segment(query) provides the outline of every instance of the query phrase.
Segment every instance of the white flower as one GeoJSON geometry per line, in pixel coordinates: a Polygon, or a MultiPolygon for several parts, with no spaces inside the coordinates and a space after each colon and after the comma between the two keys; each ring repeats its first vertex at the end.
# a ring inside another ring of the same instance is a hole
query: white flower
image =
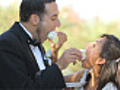
{"type": "Polygon", "coordinates": [[[57,32],[53,31],[50,31],[52,32],[48,33],[47,37],[53,41],[57,36],[57,32]]]}
{"type": "Polygon", "coordinates": [[[44,60],[48,60],[48,65],[50,65],[51,67],[52,63],[51,56],[52,58],[51,50],[47,50],[47,51],[44,58],[46,59],[44,60]]]}
{"type": "Polygon", "coordinates": [[[52,50],[47,50],[45,57],[48,58],[50,58],[52,56],[51,51],[52,50]]]}

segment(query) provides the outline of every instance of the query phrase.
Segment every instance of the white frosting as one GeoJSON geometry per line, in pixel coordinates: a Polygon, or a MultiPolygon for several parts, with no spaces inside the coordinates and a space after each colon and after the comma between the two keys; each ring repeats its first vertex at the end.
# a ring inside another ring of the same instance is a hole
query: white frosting
{"type": "Polygon", "coordinates": [[[48,33],[47,37],[53,41],[57,36],[57,32],[53,31],[50,31],[52,32],[48,33]]]}
{"type": "Polygon", "coordinates": [[[81,53],[82,51],[82,57],[83,55],[82,59],[83,61],[86,57],[86,50],[84,49],[80,49],[81,53]]]}

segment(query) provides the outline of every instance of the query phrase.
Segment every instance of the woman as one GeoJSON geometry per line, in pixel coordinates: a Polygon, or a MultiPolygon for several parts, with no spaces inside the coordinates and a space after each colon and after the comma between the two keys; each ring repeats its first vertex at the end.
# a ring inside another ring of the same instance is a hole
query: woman
{"type": "MultiPolygon", "coordinates": [[[[109,88],[108,85],[107,84],[113,85],[113,87],[111,87],[115,89],[109,89],[112,90],[116,90],[116,86],[118,90],[120,90],[120,58],[119,60],[120,56],[120,43],[119,39],[112,35],[109,35],[105,34],[100,37],[102,38],[97,39],[96,42],[87,43],[89,44],[86,47],[86,60],[85,58],[82,62],[82,67],[85,68],[89,69],[90,70],[88,75],[87,76],[86,81],[87,83],[83,86],[84,90],[108,90],[105,88],[109,88]]],[[[75,81],[78,80],[78,77],[77,77],[75,81]]],[[[79,73],[78,75],[80,75],[79,73]]],[[[85,76],[84,74],[83,76],[85,76]]]]}

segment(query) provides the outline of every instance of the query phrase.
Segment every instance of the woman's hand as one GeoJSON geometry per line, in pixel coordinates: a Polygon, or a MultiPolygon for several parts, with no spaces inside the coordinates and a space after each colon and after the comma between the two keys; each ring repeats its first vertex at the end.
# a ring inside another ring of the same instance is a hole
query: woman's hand
{"type": "Polygon", "coordinates": [[[57,32],[58,40],[58,41],[59,42],[55,43],[51,40],[49,39],[51,46],[52,60],[53,64],[54,63],[57,61],[58,53],[59,50],[62,46],[67,40],[67,35],[65,33],[61,32],[57,32]]]}

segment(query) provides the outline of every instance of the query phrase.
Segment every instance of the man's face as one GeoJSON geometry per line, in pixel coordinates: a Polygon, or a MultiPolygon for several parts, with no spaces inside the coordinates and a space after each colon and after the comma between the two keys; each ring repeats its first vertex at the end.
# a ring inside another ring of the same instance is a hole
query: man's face
{"type": "Polygon", "coordinates": [[[102,50],[102,48],[106,40],[106,38],[100,38],[95,41],[97,42],[91,42],[87,44],[86,49],[86,55],[87,55],[86,59],[82,61],[82,66],[85,68],[92,69],[90,68],[94,67],[95,64],[98,59],[100,59],[100,54],[102,50]]]}
{"type": "Polygon", "coordinates": [[[57,4],[54,2],[50,3],[45,4],[46,10],[45,8],[45,13],[43,17],[42,21],[40,21],[38,28],[38,35],[40,40],[41,38],[41,42],[44,42],[47,38],[47,34],[51,31],[55,31],[56,27],[59,27],[60,26],[60,22],[58,18],[59,11],[58,10],[57,4]]]}

